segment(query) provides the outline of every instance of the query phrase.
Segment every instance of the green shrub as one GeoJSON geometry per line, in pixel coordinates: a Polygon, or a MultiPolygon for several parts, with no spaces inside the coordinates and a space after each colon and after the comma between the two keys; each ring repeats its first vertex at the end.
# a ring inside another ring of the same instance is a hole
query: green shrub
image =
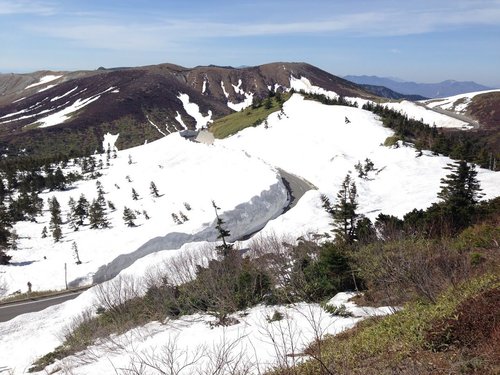
{"type": "Polygon", "coordinates": [[[397,136],[390,136],[386,138],[384,142],[384,146],[389,147],[397,146],[397,142],[401,139],[397,136]]]}

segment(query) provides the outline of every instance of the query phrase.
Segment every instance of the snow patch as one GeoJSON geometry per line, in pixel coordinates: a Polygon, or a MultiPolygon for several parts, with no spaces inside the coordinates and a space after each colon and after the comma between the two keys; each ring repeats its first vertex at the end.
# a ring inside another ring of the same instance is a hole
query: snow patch
{"type": "Polygon", "coordinates": [[[221,87],[226,98],[230,97],[229,96],[229,93],[227,92],[225,88],[224,83],[225,82],[221,81],[221,87]]]}
{"type": "Polygon", "coordinates": [[[69,95],[73,92],[77,90],[78,88],[78,86],[76,86],[76,87],[72,89],[64,94],[60,96],[57,96],[49,100],[52,102],[56,101],[69,95]]]}
{"type": "Polygon", "coordinates": [[[324,95],[331,99],[338,99],[339,95],[335,92],[326,90],[318,86],[313,85],[307,77],[301,77],[299,80],[292,75],[290,77],[290,88],[291,88],[298,92],[303,91],[307,93],[324,95]]]}
{"type": "Polygon", "coordinates": [[[184,130],[187,130],[188,129],[184,122],[183,122],[181,114],[177,111],[176,114],[175,120],[182,126],[184,130]]]}
{"type": "Polygon", "coordinates": [[[114,86],[100,93],[85,99],[78,99],[71,105],[65,108],[58,112],[52,114],[41,119],[36,120],[34,124],[40,124],[39,127],[42,128],[48,127],[60,124],[68,120],[71,116],[71,114],[79,110],[97,100],[104,94],[114,89],[114,86]]]}
{"type": "Polygon", "coordinates": [[[41,77],[39,81],[38,82],[27,86],[25,89],[27,89],[41,85],[45,84],[54,80],[58,79],[62,77],[62,75],[47,75],[42,77],[41,77]]]}
{"type": "Polygon", "coordinates": [[[454,118],[428,109],[411,101],[404,100],[400,102],[386,103],[383,105],[391,109],[406,115],[410,118],[417,120],[422,120],[425,124],[442,128],[456,128],[469,129],[473,127],[468,123],[454,118]]]}
{"type": "Polygon", "coordinates": [[[112,134],[108,132],[104,135],[103,144],[102,142],[103,150],[108,151],[106,150],[114,151],[118,151],[118,149],[116,146],[116,142],[119,136],[119,133],[115,134],[112,134]]]}
{"type": "Polygon", "coordinates": [[[205,94],[207,86],[207,83],[208,81],[206,77],[203,82],[202,89],[202,94],[205,94]]]}
{"type": "Polygon", "coordinates": [[[208,111],[208,115],[205,116],[200,113],[199,107],[196,103],[190,102],[190,99],[188,95],[183,93],[179,93],[178,97],[181,101],[187,114],[194,118],[196,122],[196,129],[201,129],[206,127],[211,122],[212,112],[211,110],[208,111]]]}

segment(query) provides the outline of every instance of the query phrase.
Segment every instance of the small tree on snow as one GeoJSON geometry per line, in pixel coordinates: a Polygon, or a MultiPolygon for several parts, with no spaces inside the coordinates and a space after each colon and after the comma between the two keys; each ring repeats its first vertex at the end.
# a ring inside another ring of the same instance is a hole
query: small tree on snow
{"type": "Polygon", "coordinates": [[[125,221],[126,225],[130,227],[134,227],[135,225],[134,221],[137,218],[135,214],[130,208],[126,207],[124,207],[123,216],[123,220],[125,221]]]}
{"type": "Polygon", "coordinates": [[[182,220],[182,222],[185,222],[189,220],[189,218],[181,211],[179,211],[180,220],[182,220]]]}
{"type": "Polygon", "coordinates": [[[150,187],[151,195],[156,198],[160,197],[160,195],[155,183],[152,181],[151,180],[150,187]]]}
{"type": "Polygon", "coordinates": [[[134,200],[138,200],[139,196],[135,189],[133,187],[132,190],[132,199],[134,200]]]}
{"type": "Polygon", "coordinates": [[[224,257],[228,256],[230,252],[233,248],[233,245],[226,242],[226,238],[230,236],[230,232],[224,226],[225,222],[223,220],[218,214],[219,207],[215,203],[215,201],[211,201],[214,208],[216,216],[216,229],[218,233],[217,239],[221,239],[224,244],[216,246],[217,252],[224,257]]]}
{"type": "Polygon", "coordinates": [[[355,212],[358,206],[357,199],[357,191],[355,183],[352,180],[349,173],[345,178],[337,195],[337,200],[333,207],[326,195],[321,196],[323,207],[333,218],[333,232],[336,234],[337,238],[348,243],[352,243],[355,238],[356,223],[359,215],[355,212]]]}
{"type": "Polygon", "coordinates": [[[176,213],[171,213],[172,218],[175,224],[179,225],[182,224],[182,221],[181,221],[176,213]]]}
{"type": "Polygon", "coordinates": [[[72,243],[72,249],[74,257],[75,257],[76,263],[78,265],[82,263],[79,257],[79,254],[76,242],[74,240],[72,243]]]}
{"type": "Polygon", "coordinates": [[[41,235],[42,238],[46,238],[48,234],[47,228],[45,225],[42,230],[41,235]]]}

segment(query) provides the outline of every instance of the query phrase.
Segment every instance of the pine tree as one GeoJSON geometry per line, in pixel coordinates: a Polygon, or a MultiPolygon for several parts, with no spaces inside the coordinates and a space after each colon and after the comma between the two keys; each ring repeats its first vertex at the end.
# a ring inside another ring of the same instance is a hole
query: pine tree
{"type": "Polygon", "coordinates": [[[138,200],[139,196],[135,189],[133,187],[132,190],[132,199],[134,200],[138,200]]]}
{"type": "Polygon", "coordinates": [[[150,187],[151,195],[154,197],[158,198],[160,195],[155,183],[152,181],[151,180],[150,187]]]}
{"type": "Polygon", "coordinates": [[[143,214],[145,219],[148,220],[150,219],[150,217],[146,210],[143,210],[142,213],[143,214]]]}
{"type": "Polygon", "coordinates": [[[130,209],[128,207],[124,207],[123,216],[123,220],[125,221],[126,225],[130,227],[134,227],[135,225],[134,220],[136,220],[136,216],[134,212],[130,209]]]}
{"type": "Polygon", "coordinates": [[[75,207],[74,214],[75,218],[77,219],[76,222],[77,225],[80,226],[84,225],[84,220],[88,217],[89,213],[89,203],[85,196],[82,193],[75,207]]]}
{"type": "Polygon", "coordinates": [[[97,195],[97,203],[104,209],[106,205],[106,201],[104,197],[104,192],[102,184],[99,180],[96,181],[97,195]]]}
{"type": "Polygon", "coordinates": [[[171,213],[172,218],[175,224],[179,225],[182,224],[182,221],[181,221],[176,213],[171,213]]]}
{"type": "Polygon", "coordinates": [[[42,238],[46,238],[48,234],[47,228],[48,227],[44,226],[42,232],[41,231],[41,236],[42,238]]]}
{"type": "Polygon", "coordinates": [[[76,231],[78,230],[78,226],[77,221],[78,223],[78,218],[75,214],[76,206],[76,202],[73,197],[70,197],[68,201],[69,212],[67,218],[71,228],[75,230],[76,231]]]}
{"type": "Polygon", "coordinates": [[[55,225],[52,230],[52,234],[54,241],[55,242],[59,242],[62,237],[62,231],[60,225],[55,225]]]}
{"type": "Polygon", "coordinates": [[[104,208],[100,205],[98,201],[94,199],[91,204],[89,210],[89,220],[91,229],[105,228],[109,228],[109,223],[107,220],[104,208]]]}
{"type": "Polygon", "coordinates": [[[78,265],[82,263],[80,259],[77,245],[75,241],[73,241],[72,244],[72,249],[76,262],[74,262],[78,265]]]}
{"type": "Polygon", "coordinates": [[[116,209],[116,208],[113,202],[109,200],[107,202],[108,207],[111,211],[115,211],[116,209]]]}
{"type": "Polygon", "coordinates": [[[351,244],[354,240],[355,234],[355,227],[358,214],[356,213],[357,205],[357,191],[355,183],[351,180],[351,176],[348,174],[342,183],[340,191],[337,194],[337,201],[334,207],[334,220],[336,228],[336,233],[347,242],[351,244]]]}
{"type": "Polygon", "coordinates": [[[179,211],[179,216],[183,223],[184,222],[185,222],[189,220],[187,216],[181,211],[179,211]]]}
{"type": "Polygon", "coordinates": [[[337,195],[337,199],[335,205],[332,205],[327,197],[323,194],[321,197],[323,204],[323,208],[330,214],[333,219],[333,231],[336,235],[336,238],[347,243],[351,243],[355,240],[356,234],[356,223],[359,216],[356,212],[357,206],[357,192],[355,183],[352,180],[349,173],[345,178],[337,195]]]}
{"type": "Polygon", "coordinates": [[[50,214],[51,214],[50,224],[50,228],[53,230],[56,226],[60,226],[62,223],[61,214],[61,210],[60,205],[55,196],[54,196],[48,200],[50,214]]]}
{"type": "Polygon", "coordinates": [[[441,180],[442,186],[438,196],[442,201],[441,203],[444,215],[447,216],[453,227],[456,230],[463,228],[470,224],[475,210],[475,207],[482,195],[480,185],[477,179],[477,172],[474,165],[468,165],[467,162],[462,160],[448,165],[446,169],[451,170],[451,173],[441,180]]]}
{"type": "Polygon", "coordinates": [[[220,208],[216,205],[215,201],[211,201],[214,208],[216,216],[216,225],[215,227],[218,233],[217,239],[221,239],[224,244],[216,246],[216,250],[221,256],[226,257],[230,254],[231,250],[233,250],[233,245],[226,242],[226,238],[230,236],[230,231],[224,228],[225,223],[222,218],[218,215],[218,211],[220,208]]]}

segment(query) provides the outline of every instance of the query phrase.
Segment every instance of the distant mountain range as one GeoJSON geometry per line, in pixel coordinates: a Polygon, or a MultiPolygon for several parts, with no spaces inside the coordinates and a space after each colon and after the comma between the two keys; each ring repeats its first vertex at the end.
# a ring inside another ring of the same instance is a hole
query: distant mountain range
{"type": "Polygon", "coordinates": [[[390,78],[383,77],[362,75],[362,76],[349,75],[344,77],[345,79],[358,84],[364,85],[383,86],[398,93],[408,95],[419,95],[428,98],[438,98],[451,96],[465,93],[492,89],[492,87],[488,87],[471,81],[460,81],[448,80],[438,83],[421,83],[401,81],[390,78]]]}

